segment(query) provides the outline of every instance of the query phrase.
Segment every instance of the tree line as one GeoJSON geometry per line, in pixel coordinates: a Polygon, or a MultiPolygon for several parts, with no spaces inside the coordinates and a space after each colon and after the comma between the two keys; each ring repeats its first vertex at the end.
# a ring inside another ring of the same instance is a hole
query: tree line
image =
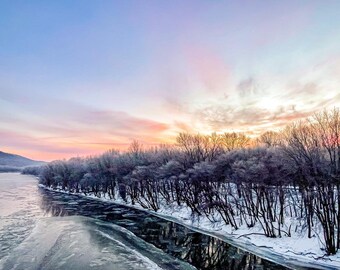
{"type": "Polygon", "coordinates": [[[165,205],[172,206],[185,206],[190,208],[193,218],[207,217],[212,223],[223,222],[236,230],[241,226],[253,227],[259,224],[264,235],[268,237],[290,236],[294,233],[305,234],[309,237],[319,237],[326,254],[336,254],[340,245],[340,111],[336,108],[320,112],[307,119],[290,124],[278,132],[267,131],[255,140],[242,133],[228,133],[207,135],[182,133],[178,135],[176,145],[168,146],[164,145],[147,149],[135,140],[127,151],[122,153],[116,150],[110,150],[99,156],[55,161],[36,169],[25,168],[24,173],[39,175],[40,183],[48,187],[59,188],[72,192],[81,192],[87,195],[92,194],[98,197],[107,196],[112,200],[121,199],[133,205],[138,204],[147,209],[157,211],[165,205]]]}

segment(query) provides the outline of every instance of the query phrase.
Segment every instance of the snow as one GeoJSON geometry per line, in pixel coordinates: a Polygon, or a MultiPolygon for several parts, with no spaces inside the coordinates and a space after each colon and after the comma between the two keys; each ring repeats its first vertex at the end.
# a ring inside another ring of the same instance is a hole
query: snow
{"type": "MultiPolygon", "coordinates": [[[[308,238],[305,233],[297,232],[292,232],[292,237],[284,236],[280,238],[269,238],[264,236],[260,224],[258,224],[252,228],[245,227],[245,225],[236,230],[229,226],[224,224],[222,220],[217,218],[217,222],[212,223],[209,219],[204,216],[192,216],[190,208],[183,206],[161,204],[161,208],[156,212],[142,207],[137,203],[134,205],[127,203],[118,196],[113,200],[106,194],[99,198],[92,194],[74,193],[61,190],[61,188],[53,189],[40,184],[39,186],[54,191],[78,195],[97,200],[109,202],[130,207],[150,213],[159,217],[185,226],[192,230],[218,238],[228,243],[266,259],[293,268],[300,267],[310,267],[312,264],[314,268],[325,269],[340,269],[340,254],[329,256],[325,256],[322,243],[318,236],[322,231],[315,231],[312,238],[308,238]]],[[[292,221],[292,229],[299,221],[292,221]]]]}

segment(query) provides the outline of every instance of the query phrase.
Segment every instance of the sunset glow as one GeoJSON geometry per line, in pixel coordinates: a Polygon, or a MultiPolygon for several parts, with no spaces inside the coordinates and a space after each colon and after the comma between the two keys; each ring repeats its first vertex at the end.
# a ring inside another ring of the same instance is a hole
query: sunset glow
{"type": "Polygon", "coordinates": [[[0,150],[18,154],[39,160],[49,160],[99,154],[111,148],[124,149],[135,139],[147,146],[174,142],[177,132],[209,133],[213,132],[240,131],[254,136],[268,130],[277,130],[292,121],[305,118],[322,109],[340,105],[340,1],[324,1],[52,1],[1,1],[0,9],[0,150]]]}

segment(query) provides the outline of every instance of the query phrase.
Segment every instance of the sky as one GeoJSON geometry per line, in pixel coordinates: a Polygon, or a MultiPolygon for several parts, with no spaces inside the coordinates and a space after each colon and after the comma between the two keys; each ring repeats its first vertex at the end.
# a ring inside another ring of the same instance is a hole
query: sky
{"type": "Polygon", "coordinates": [[[163,143],[172,143],[179,132],[203,133],[220,132],[243,132],[255,136],[267,130],[277,130],[292,121],[307,117],[320,110],[340,105],[340,0],[248,1],[189,1],[136,0],[96,1],[78,0],[38,1],[1,0],[0,5],[0,150],[22,155],[39,160],[50,160],[98,154],[111,148],[124,149],[135,139],[147,146],[163,143]]]}

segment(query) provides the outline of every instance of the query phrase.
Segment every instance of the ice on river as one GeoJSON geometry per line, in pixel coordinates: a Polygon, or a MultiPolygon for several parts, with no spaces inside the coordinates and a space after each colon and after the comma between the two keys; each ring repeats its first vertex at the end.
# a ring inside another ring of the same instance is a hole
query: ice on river
{"type": "Polygon", "coordinates": [[[82,269],[115,269],[119,270],[130,269],[195,269],[194,267],[167,254],[161,250],[139,238],[128,230],[120,226],[93,218],[81,216],[73,216],[53,217],[44,207],[44,202],[37,186],[37,181],[34,177],[17,174],[0,173],[0,269],[7,270],[32,269],[82,269]]]}
{"type": "Polygon", "coordinates": [[[102,222],[91,218],[76,216],[69,217],[49,217],[40,220],[29,237],[16,248],[0,264],[0,269],[111,269],[162,269],[152,260],[161,261],[164,256],[162,252],[151,245],[141,240],[130,232],[119,226],[102,222]]]}
{"type": "Polygon", "coordinates": [[[12,248],[16,246],[24,240],[30,234],[34,227],[38,218],[42,217],[44,214],[40,207],[40,197],[38,193],[38,189],[36,187],[37,181],[34,177],[22,175],[18,173],[0,173],[0,251],[0,259],[10,252],[12,248]]]}

